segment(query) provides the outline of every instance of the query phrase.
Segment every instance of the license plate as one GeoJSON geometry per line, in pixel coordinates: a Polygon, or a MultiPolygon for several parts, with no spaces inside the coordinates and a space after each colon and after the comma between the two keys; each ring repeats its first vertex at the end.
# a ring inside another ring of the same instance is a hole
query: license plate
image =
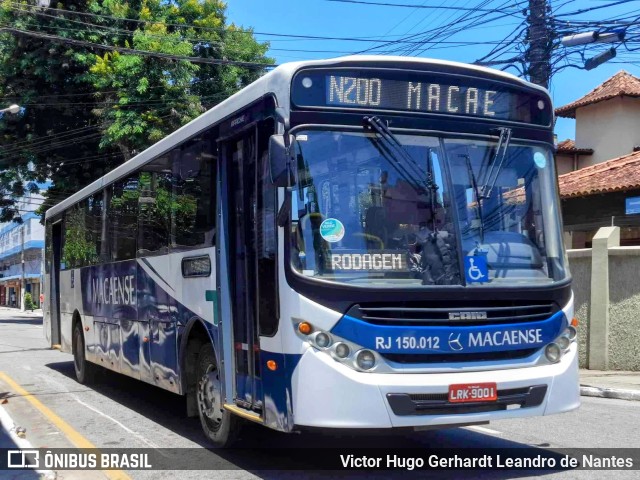
{"type": "Polygon", "coordinates": [[[480,383],[478,384],[462,384],[450,385],[449,388],[448,401],[454,403],[472,402],[497,401],[497,390],[496,383],[480,383]]]}

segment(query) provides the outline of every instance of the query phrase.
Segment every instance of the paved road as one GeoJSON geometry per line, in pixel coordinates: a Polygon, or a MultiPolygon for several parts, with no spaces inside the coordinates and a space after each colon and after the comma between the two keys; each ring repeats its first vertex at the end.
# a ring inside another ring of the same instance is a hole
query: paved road
{"type": "MultiPolygon", "coordinates": [[[[89,387],[79,385],[74,379],[72,359],[70,355],[47,349],[42,334],[41,319],[0,311],[0,369],[37,398],[63,421],[97,447],[184,448],[205,446],[197,419],[189,419],[184,416],[185,406],[181,397],[110,372],[101,374],[97,383],[89,387]]],[[[511,447],[534,446],[538,447],[601,448],[640,447],[640,402],[583,397],[583,405],[578,411],[563,415],[530,419],[497,421],[488,426],[396,434],[359,435],[306,433],[285,435],[256,426],[250,426],[244,430],[240,445],[249,448],[262,446],[303,447],[349,447],[360,446],[385,447],[511,447]]],[[[14,420],[28,426],[27,438],[37,445],[71,446],[65,434],[50,424],[36,411],[19,404],[24,400],[13,396],[5,406],[15,416],[14,420]]],[[[474,478],[601,478],[604,472],[591,471],[537,472],[494,472],[475,474],[474,478]]],[[[300,476],[300,473],[278,474],[252,471],[243,456],[224,457],[240,469],[216,473],[216,478],[277,478],[300,476]]],[[[176,477],[175,473],[130,471],[129,475],[135,479],[176,477]]],[[[181,472],[179,478],[203,478],[204,472],[181,472]]],[[[616,478],[637,478],[637,472],[615,472],[616,478]]],[[[389,475],[364,473],[353,476],[387,479],[389,475]]],[[[453,478],[461,476],[448,472],[429,476],[453,478]]],[[[297,454],[304,460],[304,455],[313,455],[313,449],[297,454]]],[[[63,472],[60,478],[73,478],[67,473],[63,472]]],[[[0,385],[0,398],[6,388],[0,385]]],[[[226,455],[209,452],[211,456],[226,455]]]]}

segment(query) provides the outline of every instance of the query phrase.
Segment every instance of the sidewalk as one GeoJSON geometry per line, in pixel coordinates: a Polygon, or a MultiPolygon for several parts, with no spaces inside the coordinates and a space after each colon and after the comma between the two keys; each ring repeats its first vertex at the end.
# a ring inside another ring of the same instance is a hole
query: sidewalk
{"type": "Polygon", "coordinates": [[[592,396],[606,398],[613,398],[627,400],[635,400],[640,401],[640,372],[616,371],[603,371],[580,369],[581,396],[592,396]]]}
{"type": "Polygon", "coordinates": [[[9,314],[13,316],[19,316],[17,317],[24,316],[29,318],[36,317],[42,317],[43,315],[42,309],[34,309],[33,311],[29,311],[21,312],[19,308],[3,306],[0,306],[0,314],[9,314]]]}

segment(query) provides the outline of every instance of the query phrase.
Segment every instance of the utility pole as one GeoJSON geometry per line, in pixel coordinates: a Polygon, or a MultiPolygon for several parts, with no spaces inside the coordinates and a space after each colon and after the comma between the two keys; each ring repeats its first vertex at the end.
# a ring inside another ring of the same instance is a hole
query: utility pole
{"type": "Polygon", "coordinates": [[[20,288],[21,286],[20,295],[20,309],[23,313],[25,310],[25,292],[26,288],[25,279],[25,266],[24,243],[24,223],[21,226],[21,277],[20,288]]]}
{"type": "Polygon", "coordinates": [[[528,31],[529,47],[525,57],[529,67],[529,77],[531,82],[542,86],[548,88],[551,75],[551,66],[552,32],[547,20],[547,0],[529,0],[529,27],[528,31]]]}

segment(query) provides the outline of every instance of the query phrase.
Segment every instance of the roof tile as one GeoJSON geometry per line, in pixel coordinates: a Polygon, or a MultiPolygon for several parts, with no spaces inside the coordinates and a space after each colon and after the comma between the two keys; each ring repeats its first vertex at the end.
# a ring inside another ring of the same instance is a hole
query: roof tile
{"type": "Polygon", "coordinates": [[[622,70],[587,94],[581,98],[564,106],[557,108],[555,112],[557,116],[569,118],[575,118],[575,113],[577,108],[607,100],[620,96],[640,97],[640,79],[622,70]]]}
{"type": "Polygon", "coordinates": [[[588,155],[593,154],[593,149],[585,148],[577,148],[574,141],[570,139],[567,139],[557,144],[556,149],[556,153],[573,153],[586,154],[588,155]]]}
{"type": "Polygon", "coordinates": [[[559,176],[560,197],[565,198],[583,196],[594,194],[640,188],[640,151],[587,167],[559,176]]]}

